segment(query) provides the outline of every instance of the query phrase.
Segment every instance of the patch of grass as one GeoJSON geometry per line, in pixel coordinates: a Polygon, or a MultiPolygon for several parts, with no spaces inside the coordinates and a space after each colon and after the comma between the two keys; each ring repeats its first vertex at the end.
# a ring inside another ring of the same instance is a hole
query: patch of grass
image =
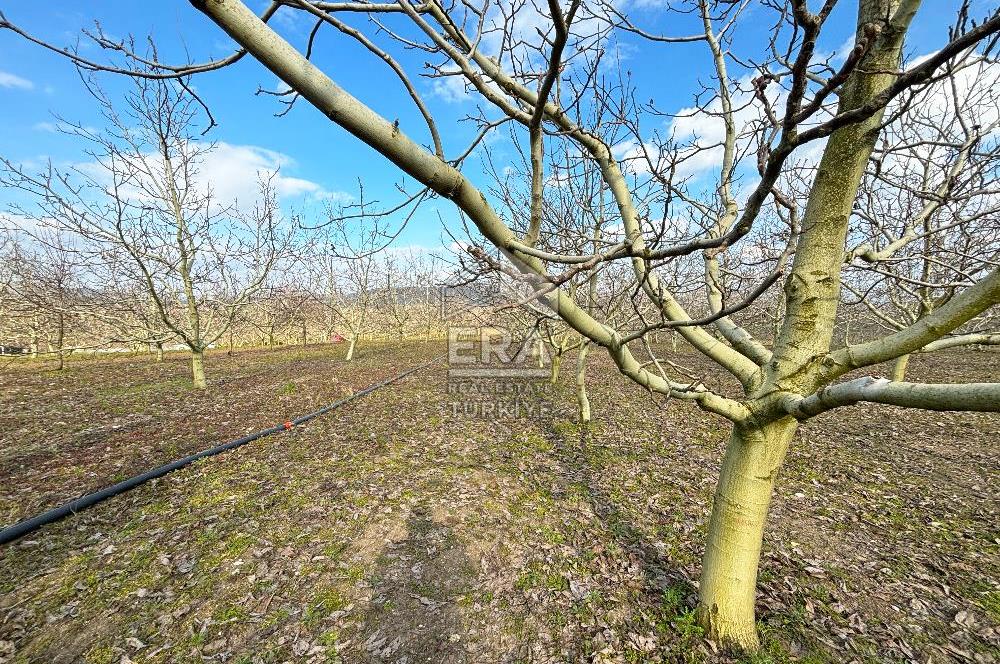
{"type": "Polygon", "coordinates": [[[227,539],[225,546],[226,553],[232,558],[236,558],[242,554],[256,541],[254,537],[245,533],[238,533],[227,539]]]}
{"type": "Polygon", "coordinates": [[[296,394],[297,390],[297,385],[292,381],[288,381],[282,385],[278,392],[279,396],[290,396],[296,394]]]}
{"type": "Polygon", "coordinates": [[[332,613],[341,609],[348,605],[348,601],[341,592],[332,586],[329,586],[318,590],[304,612],[303,619],[304,623],[308,626],[313,626],[332,613]]]}
{"type": "Polygon", "coordinates": [[[114,651],[110,645],[97,645],[88,650],[84,657],[85,664],[113,664],[116,660],[114,651]]]}
{"type": "Polygon", "coordinates": [[[569,588],[569,581],[561,574],[543,569],[541,565],[537,563],[532,563],[528,567],[515,582],[515,588],[525,591],[535,588],[544,588],[556,591],[562,591],[569,588]]]}
{"type": "Polygon", "coordinates": [[[978,602],[993,621],[1000,624],[1000,590],[995,590],[984,593],[979,599],[978,602]]]}
{"type": "Polygon", "coordinates": [[[703,628],[697,624],[696,614],[694,609],[685,609],[678,614],[672,624],[681,636],[686,639],[692,639],[701,638],[704,634],[703,628]]]}
{"type": "Polygon", "coordinates": [[[354,564],[347,567],[345,571],[346,577],[354,582],[358,582],[364,579],[366,575],[366,570],[362,565],[354,564]]]}
{"type": "Polygon", "coordinates": [[[249,612],[245,607],[232,604],[227,604],[214,612],[212,617],[214,621],[219,623],[232,621],[237,622],[245,620],[249,618],[249,612]]]}

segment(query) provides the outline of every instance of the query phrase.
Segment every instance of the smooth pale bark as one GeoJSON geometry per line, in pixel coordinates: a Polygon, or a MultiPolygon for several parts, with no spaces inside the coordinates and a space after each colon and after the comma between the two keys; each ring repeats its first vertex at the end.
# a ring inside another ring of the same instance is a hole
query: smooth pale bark
{"type": "Polygon", "coordinates": [[[775,478],[797,426],[796,419],[785,418],[763,427],[735,427],[728,443],[714,500],[699,589],[698,618],[708,637],[748,651],[756,651],[759,647],[754,616],[756,581],[765,521],[772,495],[775,478]]]}
{"type": "Polygon", "coordinates": [[[562,354],[560,352],[556,352],[552,358],[550,369],[550,377],[549,382],[553,385],[557,383],[559,378],[562,358],[562,354]]]}
{"type": "Polygon", "coordinates": [[[584,424],[589,423],[591,419],[591,412],[589,399],[586,387],[586,359],[589,348],[589,344],[584,343],[581,347],[577,358],[576,369],[576,381],[577,393],[578,413],[579,421],[584,424]]]}
{"type": "MultiPolygon", "coordinates": [[[[822,155],[805,210],[790,273],[784,284],[785,313],[770,360],[763,368],[763,382],[748,395],[751,403],[772,393],[812,394],[825,380],[825,360],[830,350],[840,298],[841,271],[848,225],[864,170],[879,135],[884,112],[880,111],[863,121],[841,127],[831,134],[822,155]]],[[[699,594],[698,620],[711,638],[747,651],[758,650],[754,608],[757,567],[766,515],[776,475],[798,423],[788,416],[777,420],[748,417],[736,423],[725,458],[713,508],[699,594]]],[[[891,84],[899,67],[903,37],[918,3],[905,0],[861,0],[858,11],[858,40],[865,39],[865,25],[882,24],[879,35],[839,93],[838,113],[848,112],[868,103],[891,84]]]]}
{"type": "Polygon", "coordinates": [[[908,364],[910,358],[909,354],[898,357],[895,361],[892,372],[892,380],[896,382],[905,380],[905,375],[908,364]]]}
{"type": "Polygon", "coordinates": [[[348,350],[345,359],[346,361],[350,361],[353,359],[356,346],[357,336],[353,334],[350,339],[348,350]]]}
{"type": "Polygon", "coordinates": [[[204,365],[204,350],[193,350],[191,360],[192,375],[193,385],[195,389],[203,390],[207,388],[207,384],[205,376],[204,365]]]}
{"type": "Polygon", "coordinates": [[[779,401],[783,411],[799,419],[805,419],[831,409],[863,402],[879,403],[926,410],[1000,412],[1000,383],[910,383],[882,378],[863,377],[854,380],[825,387],[806,398],[787,395],[779,401]]]}
{"type": "Polygon", "coordinates": [[[156,362],[164,362],[164,351],[162,342],[155,342],[155,356],[156,362]]]}

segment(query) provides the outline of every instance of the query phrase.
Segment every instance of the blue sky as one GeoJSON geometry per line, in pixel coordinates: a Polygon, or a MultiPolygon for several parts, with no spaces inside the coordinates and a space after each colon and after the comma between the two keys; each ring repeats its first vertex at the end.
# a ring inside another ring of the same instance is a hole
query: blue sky
{"type": "MultiPolygon", "coordinates": [[[[219,123],[210,137],[231,147],[226,164],[281,163],[281,176],[289,178],[289,191],[340,192],[357,196],[359,179],[365,183],[365,197],[393,201],[393,186],[403,178],[385,160],[302,102],[284,118],[273,117],[282,107],[271,97],[254,95],[258,88],[277,89],[277,79],[248,57],[232,68],[198,76],[194,85],[211,107],[219,123]]],[[[0,154],[18,162],[50,159],[63,163],[83,160],[80,143],[52,130],[53,112],[87,125],[100,122],[96,105],[87,95],[71,63],[7,32],[0,30],[0,154]]],[[[185,0],[136,3],[119,0],[80,0],[51,3],[13,2],[3,9],[10,20],[40,37],[62,46],[75,43],[81,30],[99,20],[105,32],[114,36],[154,34],[163,60],[183,59],[184,48],[198,61],[226,55],[234,48],[230,39],[185,0]]],[[[426,135],[410,101],[384,65],[341,34],[326,30],[315,59],[337,83],[390,119],[400,119],[400,126],[417,140],[426,141],[426,135]]],[[[643,99],[653,98],[662,109],[677,110],[691,105],[699,80],[708,81],[711,74],[704,44],[653,46],[622,38],[620,50],[643,99]]],[[[453,155],[474,131],[460,119],[474,109],[474,102],[436,93],[434,81],[420,78],[415,82],[433,111],[453,155]]],[[[919,56],[943,45],[958,1],[926,0],[911,33],[908,53],[919,56]]],[[[455,215],[444,202],[436,201],[422,209],[401,236],[399,243],[435,246],[444,243],[438,211],[449,221],[455,215]]],[[[842,0],[826,29],[819,49],[830,53],[843,46],[852,34],[856,3],[842,0]]],[[[692,24],[667,23],[653,1],[631,0],[630,16],[647,28],[675,34],[694,32],[692,24]]],[[[759,9],[751,8],[737,37],[736,51],[748,46],[762,47],[768,26],[759,9]]],[[[301,19],[277,17],[273,24],[284,35],[300,46],[311,24],[301,19]]],[[[106,56],[82,39],[83,55],[99,59],[106,56]]],[[[473,158],[464,169],[476,181],[479,162],[473,158]]],[[[121,82],[106,74],[103,80],[112,92],[121,82]]],[[[427,57],[395,50],[402,60],[427,57]]],[[[264,3],[250,2],[256,10],[264,3]]]]}

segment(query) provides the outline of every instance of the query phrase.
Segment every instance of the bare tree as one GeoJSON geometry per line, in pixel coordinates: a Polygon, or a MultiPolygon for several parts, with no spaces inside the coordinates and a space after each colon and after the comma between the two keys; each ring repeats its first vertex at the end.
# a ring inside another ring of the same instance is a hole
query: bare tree
{"type": "MultiPolygon", "coordinates": [[[[894,334],[916,324],[989,273],[1000,260],[1000,182],[997,170],[1000,153],[1000,68],[991,60],[978,58],[959,67],[942,80],[915,94],[912,102],[898,110],[899,119],[885,127],[870,160],[853,213],[859,222],[851,228],[842,281],[854,304],[864,307],[877,326],[894,334]]],[[[986,310],[916,352],[927,352],[965,345],[1000,344],[995,310],[986,310]]],[[[896,357],[891,379],[902,382],[910,354],[896,357]]]]}
{"type": "MultiPolygon", "coordinates": [[[[758,648],[754,616],[755,583],[765,521],[776,477],[799,422],[825,411],[863,401],[931,409],[1000,410],[1000,384],[913,384],[868,376],[840,382],[842,376],[921,350],[980,316],[1000,301],[1000,268],[990,265],[955,284],[954,293],[918,320],[884,336],[838,348],[833,345],[845,257],[859,190],[883,132],[931,85],[989,57],[1000,28],[1000,12],[971,21],[969,3],[961,3],[947,43],[933,45],[931,56],[907,64],[903,59],[904,42],[920,0],[859,0],[853,47],[840,62],[818,53],[819,40],[843,42],[826,24],[836,0],[812,11],[804,0],[762,2],[752,20],[744,20],[748,2],[693,0],[662,7],[663,24],[690,27],[689,35],[656,35],[612,3],[578,0],[475,5],[399,0],[394,4],[282,0],[257,17],[241,0],[194,0],[194,5],[238,43],[241,50],[221,61],[179,67],[146,61],[146,76],[169,78],[224,67],[250,53],[289,86],[293,100],[301,97],[387,159],[420,185],[406,200],[420,202],[432,193],[453,203],[543,302],[577,333],[605,349],[623,373],[647,389],[694,404],[733,423],[711,515],[699,588],[698,618],[710,637],[747,650],[758,648]],[[281,7],[308,13],[320,28],[336,28],[386,64],[413,100],[420,126],[384,118],[354,97],[265,22],[281,7]],[[570,255],[539,246],[549,169],[547,144],[564,146],[579,167],[598,176],[614,205],[623,237],[609,235],[598,251],[570,255]],[[699,44],[714,75],[686,116],[713,126],[713,137],[659,131],[666,114],[607,63],[616,34],[646,41],[648,56],[668,61],[676,43],[699,44]],[[527,142],[530,167],[527,226],[519,233],[502,200],[491,199],[461,169],[482,139],[499,127],[511,127],[527,142]],[[621,327],[594,317],[568,293],[573,276],[619,261],[627,265],[645,323],[621,327]],[[410,77],[416,73],[461,81],[479,102],[475,143],[455,148],[441,132],[410,77]],[[662,363],[638,358],[650,348],[643,338],[672,329],[741,385],[738,394],[662,370],[662,363]],[[782,283],[784,305],[776,338],[768,345],[740,324],[740,314],[777,283],[782,283]],[[705,313],[688,310],[663,274],[676,259],[701,254],[705,313]],[[813,176],[792,196],[793,173],[811,154],[819,161],[813,176]],[[421,49],[422,57],[397,61],[390,45],[421,49]],[[347,23],[347,15],[369,14],[371,35],[347,23]],[[379,18],[392,13],[410,25],[403,33],[379,18]],[[713,175],[709,187],[691,173],[707,164],[713,175]],[[767,11],[773,20],[770,32],[760,30],[767,11]],[[409,137],[422,131],[426,147],[409,137]]],[[[82,66],[134,73],[135,61],[111,68],[62,50],[82,66]]],[[[471,247],[485,261],[490,252],[471,247]]]]}
{"type": "Polygon", "coordinates": [[[32,173],[5,159],[0,161],[0,182],[26,193],[31,203],[10,205],[12,213],[35,224],[74,235],[80,242],[79,252],[117,266],[120,274],[145,292],[143,306],[150,304],[163,327],[190,349],[194,387],[205,389],[204,352],[225,334],[240,309],[245,306],[289,247],[291,232],[284,227],[271,181],[263,178],[258,199],[248,211],[229,203],[219,205],[198,169],[212,146],[193,137],[196,104],[185,88],[172,82],[139,77],[120,105],[116,104],[91,82],[90,89],[101,106],[108,128],[100,133],[81,125],[66,124],[68,133],[87,142],[92,163],[63,172],[50,165],[42,173],[32,173]]]}
{"type": "Polygon", "coordinates": [[[32,246],[14,245],[9,264],[11,276],[8,286],[20,305],[19,319],[29,321],[29,334],[32,339],[32,355],[38,355],[39,336],[45,339],[48,352],[56,358],[58,371],[64,369],[66,356],[75,350],[69,338],[85,324],[84,314],[87,303],[80,257],[72,247],[70,239],[61,234],[45,231],[38,233],[39,241],[32,246]]]}
{"type": "Polygon", "coordinates": [[[331,212],[331,219],[316,230],[305,264],[310,276],[311,290],[324,310],[327,323],[327,335],[333,335],[337,329],[345,331],[349,346],[344,359],[352,361],[360,337],[372,332],[378,273],[376,253],[383,247],[381,232],[377,224],[370,224],[363,220],[331,212]]]}

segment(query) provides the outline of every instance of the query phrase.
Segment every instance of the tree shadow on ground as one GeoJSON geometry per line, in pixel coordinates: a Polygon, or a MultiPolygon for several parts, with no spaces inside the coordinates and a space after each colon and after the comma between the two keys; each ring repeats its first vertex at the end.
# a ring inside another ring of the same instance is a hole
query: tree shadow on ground
{"type": "Polygon", "coordinates": [[[405,536],[401,539],[389,539],[376,560],[376,571],[370,582],[371,594],[360,630],[345,661],[358,662],[404,664],[427,662],[455,664],[473,661],[465,650],[463,616],[456,599],[468,590],[476,576],[476,568],[446,520],[424,505],[416,505],[405,521],[405,536]]]}
{"type": "Polygon", "coordinates": [[[603,470],[595,467],[587,452],[600,443],[594,440],[591,429],[586,426],[578,426],[579,437],[575,441],[557,429],[555,420],[548,423],[546,433],[554,448],[552,454],[560,469],[558,480],[564,490],[582,490],[582,497],[587,500],[594,515],[604,524],[618,546],[640,567],[643,580],[642,593],[651,604],[660,605],[665,592],[669,591],[680,596],[682,606],[693,608],[696,602],[697,590],[689,575],[670,561],[654,543],[650,536],[635,524],[630,516],[606,491],[598,479],[603,470]]]}

